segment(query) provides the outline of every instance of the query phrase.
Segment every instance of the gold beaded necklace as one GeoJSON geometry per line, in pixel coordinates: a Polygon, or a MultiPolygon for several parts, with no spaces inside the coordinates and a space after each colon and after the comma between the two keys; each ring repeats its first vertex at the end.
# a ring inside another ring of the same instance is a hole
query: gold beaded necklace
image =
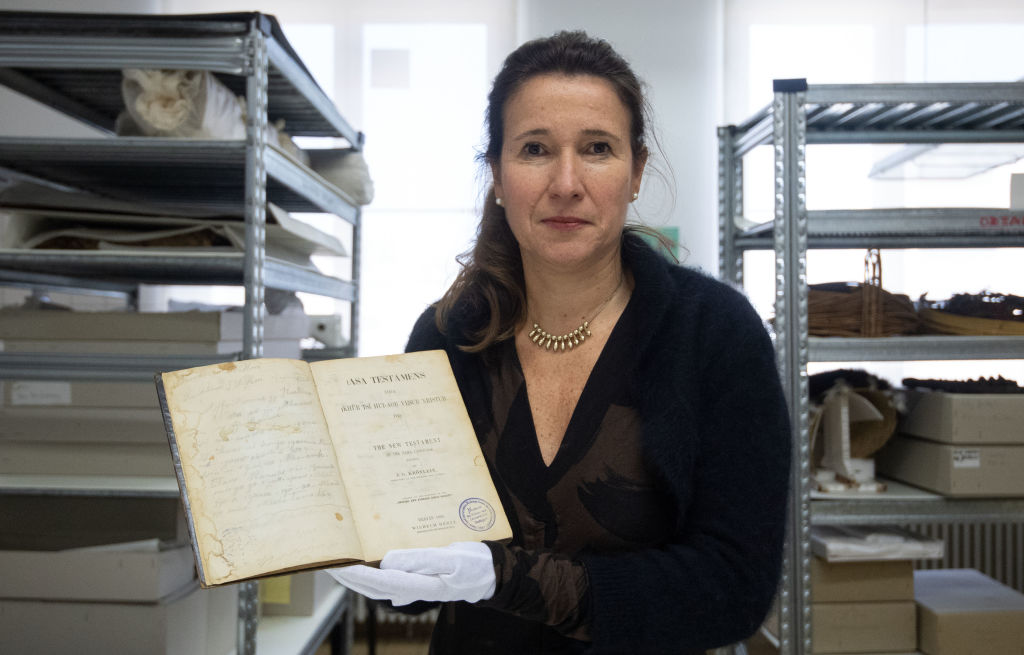
{"type": "MultiPolygon", "coordinates": [[[[585,341],[586,337],[592,336],[589,327],[589,320],[584,319],[579,327],[570,332],[560,335],[551,335],[534,321],[529,337],[537,346],[553,352],[563,352],[567,349],[571,350],[585,341]]],[[[617,285],[608,297],[596,310],[593,314],[591,320],[595,320],[607,306],[621,287],[624,281],[624,271],[617,285]]]]}

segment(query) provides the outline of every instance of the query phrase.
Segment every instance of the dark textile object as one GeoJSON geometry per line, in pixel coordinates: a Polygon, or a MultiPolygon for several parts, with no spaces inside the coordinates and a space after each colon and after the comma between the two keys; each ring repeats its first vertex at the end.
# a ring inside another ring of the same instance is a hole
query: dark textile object
{"type": "Polygon", "coordinates": [[[862,369],[837,369],[808,376],[809,396],[812,402],[820,403],[824,396],[837,382],[842,381],[852,388],[867,388],[885,391],[892,389],[891,384],[886,380],[862,369]]]}
{"type": "Polygon", "coordinates": [[[1007,379],[1001,376],[994,378],[981,378],[974,380],[947,380],[904,378],[901,384],[910,389],[941,391],[949,393],[969,393],[982,394],[1005,393],[1011,394],[1024,393],[1024,387],[1020,386],[1016,381],[1007,379]]]}
{"type": "Polygon", "coordinates": [[[1024,322],[1024,297],[987,291],[977,294],[955,294],[947,300],[931,301],[922,296],[920,300],[921,306],[932,309],[936,309],[955,315],[988,319],[1024,322]]]}
{"type": "MultiPolygon", "coordinates": [[[[558,630],[519,618],[530,608],[446,606],[436,628],[434,653],[588,652],[692,653],[735,642],[753,633],[763,619],[776,590],[781,563],[790,455],[790,428],[770,340],[758,316],[739,292],[698,272],[672,265],[634,236],[626,236],[622,255],[637,284],[627,310],[637,318],[631,359],[597,384],[628,388],[641,423],[640,454],[660,505],[671,507],[672,521],[666,521],[658,544],[624,552],[590,552],[584,547],[573,560],[584,567],[587,585],[581,606],[592,643],[558,640],[558,630]],[[542,650],[524,650],[494,637],[517,637],[528,632],[540,639],[542,650]]],[[[458,350],[467,326],[480,321],[473,308],[456,308],[446,334],[436,331],[432,309],[422,314],[410,338],[407,350],[446,349],[478,435],[486,435],[494,423],[488,362],[494,363],[498,353],[471,355],[458,350]]],[[[496,475],[495,461],[488,461],[500,493],[511,502],[510,482],[496,475]]],[[[515,545],[498,561],[518,561],[515,545]]],[[[506,582],[501,582],[494,598],[502,598],[506,582]]],[[[506,512],[514,516],[517,507],[506,503],[506,512]]],[[[499,581],[507,579],[503,570],[497,571],[499,581]]]]}

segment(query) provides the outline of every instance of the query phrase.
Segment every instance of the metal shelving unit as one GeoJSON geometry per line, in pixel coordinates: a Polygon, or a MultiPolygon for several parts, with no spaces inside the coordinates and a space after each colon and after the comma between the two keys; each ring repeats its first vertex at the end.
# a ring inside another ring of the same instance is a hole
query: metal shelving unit
{"type": "MultiPolygon", "coordinates": [[[[346,122],[294,53],[273,16],[255,13],[174,16],[0,12],[0,83],[113,136],[115,121],[123,106],[120,91],[123,67],[212,71],[234,94],[245,97],[247,138],[243,141],[203,141],[151,138],[46,139],[0,138],[0,176],[58,190],[72,189],[185,216],[234,215],[245,221],[244,253],[183,252],[177,255],[124,253],[114,251],[0,250],[0,282],[123,293],[142,283],[244,286],[246,299],[241,352],[215,360],[259,357],[262,353],[265,287],[309,292],[349,301],[351,344],[356,344],[358,331],[360,211],[350,197],[264,138],[267,122],[284,119],[290,135],[343,138],[351,148],[361,149],[364,137],[346,122]],[[291,211],[332,213],[352,227],[352,276],[346,281],[265,256],[266,202],[291,211]]],[[[149,380],[156,370],[170,370],[214,361],[209,357],[113,357],[0,353],[0,378],[149,380]]],[[[0,495],[97,496],[164,499],[178,496],[172,477],[161,481],[0,475],[0,495]]],[[[247,582],[240,587],[238,653],[255,653],[258,641],[305,654],[314,651],[331,626],[341,626],[332,643],[344,647],[342,616],[348,614],[348,594],[337,593],[319,618],[285,642],[258,632],[256,584],[247,582]]]]}
{"type": "Polygon", "coordinates": [[[1024,83],[807,85],[806,80],[776,80],[772,104],[741,124],[719,128],[719,274],[742,286],[744,251],[758,249],[775,252],[777,358],[795,428],[786,558],[780,595],[780,650],[783,655],[811,653],[810,525],[873,523],[898,524],[935,521],[954,523],[1024,523],[1024,500],[951,500],[931,494],[888,500],[811,500],[807,370],[808,362],[983,359],[1024,359],[1024,338],[923,336],[872,339],[811,338],[807,329],[807,250],[817,248],[992,248],[1024,246],[1024,234],[1019,225],[1000,220],[1008,210],[967,208],[807,211],[805,148],[811,144],[855,144],[1024,143],[1024,83]],[[744,231],[735,226],[743,216],[743,156],[761,144],[774,147],[775,212],[772,221],[744,231]]]}

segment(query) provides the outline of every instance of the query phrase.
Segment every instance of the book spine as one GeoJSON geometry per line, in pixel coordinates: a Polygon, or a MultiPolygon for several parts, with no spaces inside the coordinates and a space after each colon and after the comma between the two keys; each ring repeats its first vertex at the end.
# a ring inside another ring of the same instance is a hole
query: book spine
{"type": "Polygon", "coordinates": [[[173,465],[183,505],[188,530],[201,586],[206,589],[209,585],[206,578],[197,538],[194,520],[186,488],[181,460],[163,383],[162,373],[155,373],[155,381],[159,403],[172,458],[173,465]]]}

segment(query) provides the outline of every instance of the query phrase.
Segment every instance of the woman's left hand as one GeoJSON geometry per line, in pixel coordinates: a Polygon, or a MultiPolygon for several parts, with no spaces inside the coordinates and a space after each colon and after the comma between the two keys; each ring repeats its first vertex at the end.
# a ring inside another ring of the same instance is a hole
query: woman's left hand
{"type": "Polygon", "coordinates": [[[463,601],[474,602],[491,598],[497,588],[491,551],[485,544],[477,542],[456,542],[446,547],[436,548],[390,550],[381,561],[379,569],[361,565],[327,569],[328,573],[344,586],[371,599],[388,600],[397,606],[406,605],[416,601],[463,601]]]}

